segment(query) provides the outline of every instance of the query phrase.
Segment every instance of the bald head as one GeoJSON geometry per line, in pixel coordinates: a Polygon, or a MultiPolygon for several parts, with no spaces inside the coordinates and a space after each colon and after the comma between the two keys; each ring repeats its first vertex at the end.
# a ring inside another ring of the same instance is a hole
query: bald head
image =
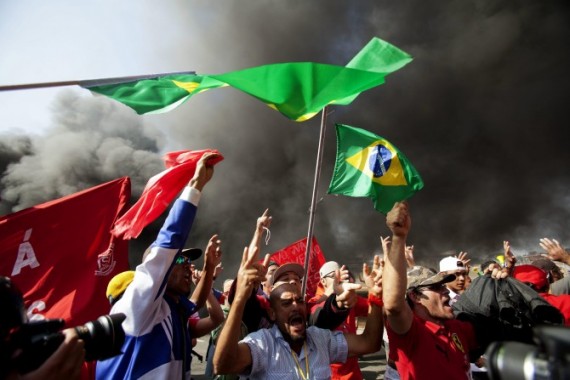
{"type": "Polygon", "coordinates": [[[299,287],[296,284],[284,283],[277,287],[272,290],[270,294],[270,304],[273,309],[276,305],[280,303],[282,296],[282,294],[286,292],[290,292],[299,297],[300,293],[299,287]]]}

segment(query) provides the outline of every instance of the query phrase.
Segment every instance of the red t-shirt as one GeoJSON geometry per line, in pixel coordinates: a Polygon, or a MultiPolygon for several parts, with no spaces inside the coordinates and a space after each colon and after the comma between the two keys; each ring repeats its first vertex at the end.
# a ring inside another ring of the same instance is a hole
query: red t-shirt
{"type": "MultiPolygon", "coordinates": [[[[355,357],[348,357],[344,363],[334,363],[330,365],[331,369],[331,380],[361,380],[363,377],[359,366],[358,357],[354,356],[355,357]]],[[[344,333],[357,333],[356,317],[367,316],[368,314],[368,299],[364,297],[358,296],[356,305],[351,309],[345,321],[338,326],[334,331],[340,331],[344,333]]],[[[314,313],[317,308],[322,308],[327,297],[323,295],[322,288],[320,286],[320,293],[318,288],[317,290],[317,294],[308,301],[311,306],[311,313],[314,313]]]]}
{"type": "MultiPolygon", "coordinates": [[[[331,380],[359,380],[363,378],[359,365],[358,356],[348,357],[345,363],[337,363],[331,364],[331,380]]],[[[347,319],[334,331],[341,331],[344,333],[357,333],[356,317],[368,316],[368,299],[364,297],[358,296],[356,305],[351,309],[347,319]]]]}
{"type": "Polygon", "coordinates": [[[540,297],[541,296],[549,303],[560,311],[564,318],[564,323],[566,326],[570,326],[570,295],[556,295],[545,293],[540,293],[540,297]]]}
{"type": "Polygon", "coordinates": [[[478,347],[473,326],[469,323],[453,319],[447,320],[441,325],[424,320],[415,315],[409,331],[401,336],[397,334],[386,324],[389,342],[389,356],[396,364],[401,380],[414,379],[423,379],[430,380],[435,378],[442,379],[470,379],[470,366],[468,354],[470,350],[478,347]]]}

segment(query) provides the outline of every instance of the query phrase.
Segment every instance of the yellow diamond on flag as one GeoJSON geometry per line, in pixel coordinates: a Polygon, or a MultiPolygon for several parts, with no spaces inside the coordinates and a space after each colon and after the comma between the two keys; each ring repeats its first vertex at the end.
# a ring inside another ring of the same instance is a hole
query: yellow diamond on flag
{"type": "Polygon", "coordinates": [[[183,82],[175,80],[172,80],[173,83],[177,86],[191,93],[197,89],[200,85],[200,83],[196,82],[183,82]]]}
{"type": "Polygon", "coordinates": [[[353,166],[367,176],[374,182],[386,186],[404,186],[408,185],[404,174],[403,169],[396,150],[388,141],[382,139],[374,142],[357,153],[346,159],[346,162],[353,166]]]}

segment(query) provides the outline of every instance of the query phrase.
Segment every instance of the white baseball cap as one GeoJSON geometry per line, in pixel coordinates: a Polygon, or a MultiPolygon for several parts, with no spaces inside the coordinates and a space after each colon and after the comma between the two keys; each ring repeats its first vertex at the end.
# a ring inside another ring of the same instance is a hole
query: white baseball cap
{"type": "Polygon", "coordinates": [[[340,269],[340,267],[338,263],[334,261],[329,261],[322,265],[319,271],[319,274],[321,279],[340,269]]]}
{"type": "Polygon", "coordinates": [[[464,263],[456,257],[449,256],[442,259],[439,264],[439,272],[456,271],[466,271],[466,269],[464,263]]]}

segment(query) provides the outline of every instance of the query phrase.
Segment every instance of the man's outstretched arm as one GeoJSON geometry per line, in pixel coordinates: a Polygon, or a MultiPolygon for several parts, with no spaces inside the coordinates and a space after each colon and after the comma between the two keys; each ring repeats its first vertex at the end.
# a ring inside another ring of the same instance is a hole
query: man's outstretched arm
{"type": "MultiPolygon", "coordinates": [[[[219,336],[213,359],[214,372],[217,374],[236,374],[245,372],[252,364],[252,357],[250,349],[248,345],[244,343],[238,343],[241,330],[241,323],[246,302],[250,296],[253,289],[263,278],[264,272],[257,260],[257,250],[255,249],[250,256],[248,248],[245,248],[238,273],[236,291],[228,316],[219,336]]],[[[263,265],[267,265],[269,255],[267,255],[263,265]]]]}
{"type": "Polygon", "coordinates": [[[404,202],[400,203],[396,203],[392,209],[387,215],[386,221],[387,225],[392,232],[392,242],[385,260],[382,283],[384,308],[390,328],[398,334],[404,334],[410,329],[413,319],[413,313],[405,299],[407,284],[407,263],[405,254],[406,240],[411,224],[411,219],[409,212],[407,203],[404,202]]]}

